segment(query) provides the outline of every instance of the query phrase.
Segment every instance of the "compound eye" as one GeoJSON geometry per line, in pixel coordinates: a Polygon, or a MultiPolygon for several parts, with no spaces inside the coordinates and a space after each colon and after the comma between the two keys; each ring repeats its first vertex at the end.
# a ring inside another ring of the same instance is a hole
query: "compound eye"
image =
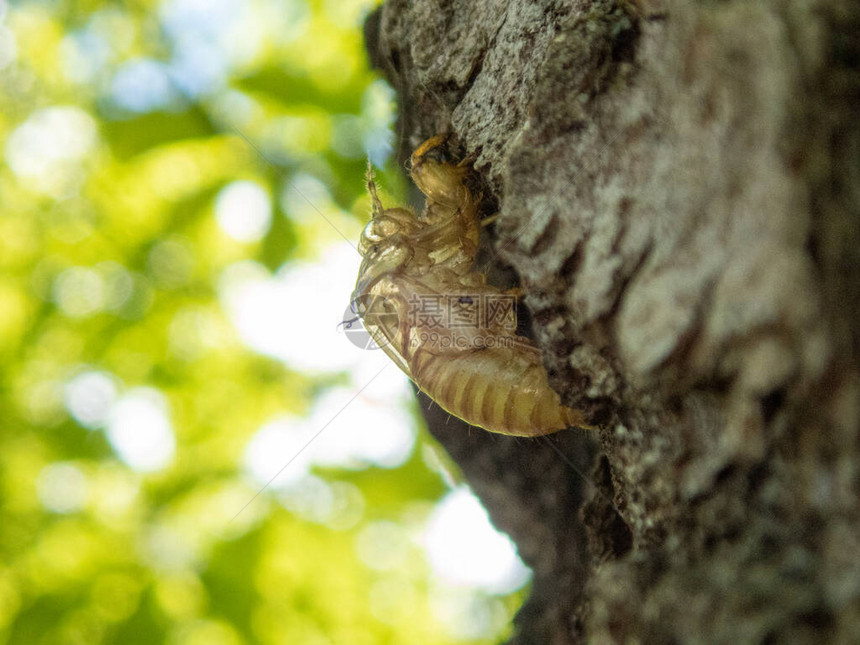
{"type": "Polygon", "coordinates": [[[389,217],[381,217],[373,220],[368,223],[365,228],[362,235],[365,240],[370,243],[377,243],[382,241],[401,231],[402,225],[396,220],[389,217]]]}
{"type": "Polygon", "coordinates": [[[371,243],[379,242],[383,237],[379,229],[377,220],[371,220],[365,227],[362,234],[363,239],[371,243]]]}

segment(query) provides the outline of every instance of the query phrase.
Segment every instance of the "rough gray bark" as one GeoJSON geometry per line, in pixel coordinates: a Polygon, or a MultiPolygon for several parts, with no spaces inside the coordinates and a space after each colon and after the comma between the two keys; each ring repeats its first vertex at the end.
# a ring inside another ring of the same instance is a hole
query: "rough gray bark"
{"type": "Polygon", "coordinates": [[[583,409],[602,429],[592,438],[574,430],[531,442],[470,430],[430,406],[431,427],[462,467],[499,527],[511,533],[535,575],[533,595],[518,617],[514,643],[705,642],[860,643],[860,376],[857,369],[860,346],[860,129],[853,103],[860,99],[860,4],[835,0],[692,3],[652,0],[388,2],[368,22],[370,55],[400,93],[402,157],[429,135],[447,131],[463,155],[470,155],[500,213],[486,257],[509,264],[519,276],[552,382],[570,406],[583,409]]]}

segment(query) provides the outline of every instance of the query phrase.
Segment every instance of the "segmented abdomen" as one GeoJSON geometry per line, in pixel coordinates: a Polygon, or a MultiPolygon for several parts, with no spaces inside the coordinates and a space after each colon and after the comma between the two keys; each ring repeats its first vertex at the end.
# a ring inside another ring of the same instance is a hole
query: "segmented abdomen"
{"type": "Polygon", "coordinates": [[[573,426],[588,427],[581,413],[561,404],[559,395],[549,387],[545,371],[539,360],[539,353],[532,348],[486,348],[458,355],[441,355],[419,350],[415,353],[411,364],[413,378],[421,389],[445,410],[471,424],[498,433],[520,436],[536,436],[550,433],[573,426]]]}

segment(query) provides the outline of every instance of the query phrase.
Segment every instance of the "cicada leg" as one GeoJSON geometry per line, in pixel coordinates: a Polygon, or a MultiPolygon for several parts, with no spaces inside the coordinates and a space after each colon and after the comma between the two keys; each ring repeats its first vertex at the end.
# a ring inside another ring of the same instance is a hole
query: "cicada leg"
{"type": "Polygon", "coordinates": [[[481,220],[481,227],[485,227],[490,225],[496,221],[500,215],[500,213],[495,213],[495,214],[487,217],[481,220]]]}

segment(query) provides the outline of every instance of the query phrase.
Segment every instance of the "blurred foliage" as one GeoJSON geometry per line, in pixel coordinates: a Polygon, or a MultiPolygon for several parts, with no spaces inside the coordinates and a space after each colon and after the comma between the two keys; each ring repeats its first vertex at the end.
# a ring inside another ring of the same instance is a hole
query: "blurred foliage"
{"type": "MultiPolygon", "coordinates": [[[[367,152],[382,167],[391,138],[392,94],[365,63],[359,27],[373,0],[131,0],[127,2],[43,0],[0,5],[0,141],[6,163],[0,167],[0,609],[0,643],[181,643],[214,645],[248,643],[399,643],[494,642],[521,597],[472,594],[467,600],[501,616],[483,636],[455,638],[436,610],[439,592],[417,541],[408,539],[398,566],[375,566],[358,552],[369,527],[396,526],[407,537],[418,534],[433,504],[446,492],[444,459],[423,433],[407,461],[395,468],[316,466],[306,484],[334,503],[327,516],[267,488],[248,475],[245,454],[259,428],[284,414],[306,416],[320,392],[349,380],[332,372],[307,373],[247,347],[225,309],[222,287],[225,271],[250,263],[273,274],[298,261],[311,261],[342,237],[356,239],[369,210],[362,183],[367,152]],[[254,199],[254,186],[270,199],[271,219],[227,235],[236,222],[218,222],[215,210],[227,187],[238,186],[254,199]],[[286,193],[301,184],[321,212],[301,215],[286,193]],[[134,452],[141,435],[160,440],[150,455],[134,452]],[[110,434],[121,420],[132,434],[110,434]]],[[[388,190],[403,190],[392,167],[381,178],[388,190]]],[[[331,275],[330,280],[352,284],[355,275],[331,275]]]]}

